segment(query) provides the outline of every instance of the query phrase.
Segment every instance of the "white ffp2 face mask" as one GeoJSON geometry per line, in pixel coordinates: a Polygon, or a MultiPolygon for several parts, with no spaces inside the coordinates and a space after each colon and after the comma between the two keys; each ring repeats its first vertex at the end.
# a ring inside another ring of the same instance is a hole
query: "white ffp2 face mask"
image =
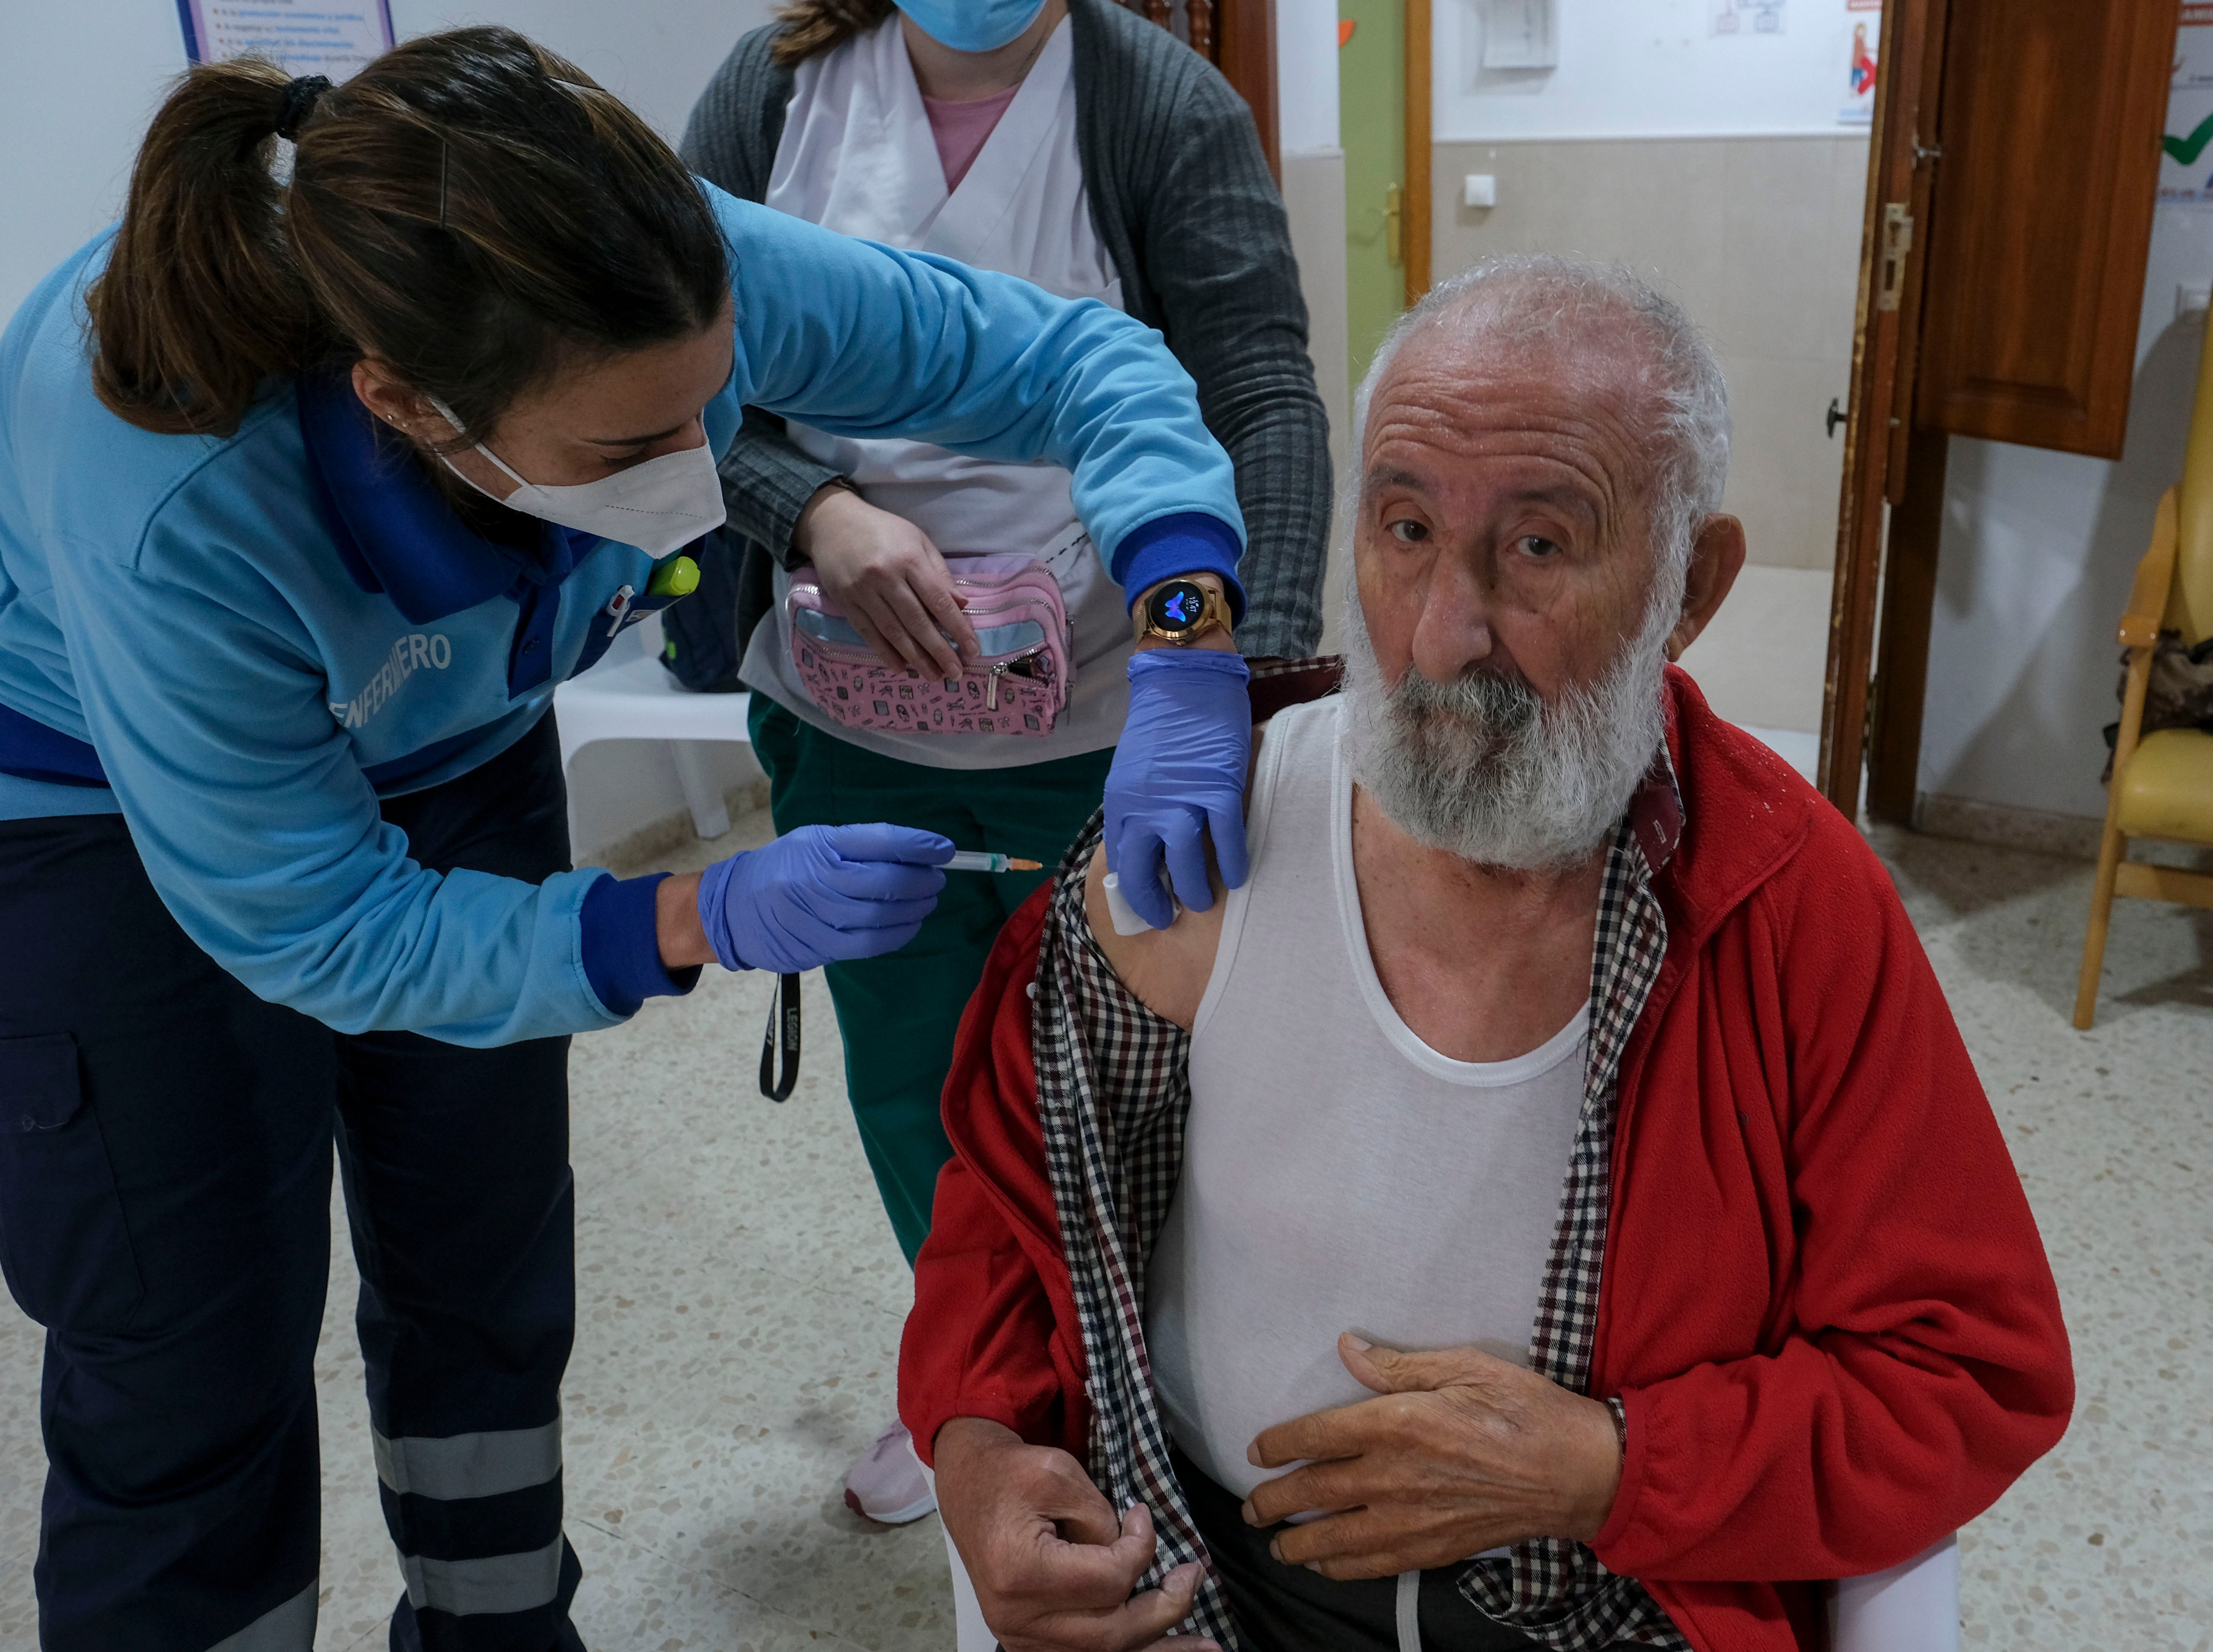
{"type": "MultiPolygon", "coordinates": [[[[518,484],[516,491],[503,500],[472,481],[447,459],[448,467],[481,493],[515,510],[570,528],[633,546],[657,561],[722,525],[727,517],[722,485],[708,443],[667,454],[587,484],[564,485],[534,484],[521,477],[482,442],[473,449],[518,484]]],[[[443,404],[432,398],[431,404],[457,432],[464,428],[443,404]]]]}

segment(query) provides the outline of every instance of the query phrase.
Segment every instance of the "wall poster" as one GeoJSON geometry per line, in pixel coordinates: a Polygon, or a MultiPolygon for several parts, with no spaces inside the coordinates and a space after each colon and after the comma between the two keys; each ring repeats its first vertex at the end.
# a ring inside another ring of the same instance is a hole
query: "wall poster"
{"type": "Polygon", "coordinates": [[[1784,31],[1785,0],[1712,0],[1710,30],[1714,36],[1758,35],[1780,34],[1784,31]]]}
{"type": "Polygon", "coordinates": [[[1847,47],[1844,76],[1844,99],[1837,118],[1842,125],[1871,125],[1876,84],[1882,0],[1846,0],[1847,47]]]}
{"type": "Polygon", "coordinates": [[[2167,122],[2161,141],[2162,154],[2157,197],[2161,204],[2213,208],[2213,3],[2186,3],[2182,6],[2167,122]]]}
{"type": "Polygon", "coordinates": [[[177,0],[188,61],[213,64],[246,56],[263,56],[296,76],[322,74],[335,82],[347,78],[396,43],[388,0],[177,0]]]}

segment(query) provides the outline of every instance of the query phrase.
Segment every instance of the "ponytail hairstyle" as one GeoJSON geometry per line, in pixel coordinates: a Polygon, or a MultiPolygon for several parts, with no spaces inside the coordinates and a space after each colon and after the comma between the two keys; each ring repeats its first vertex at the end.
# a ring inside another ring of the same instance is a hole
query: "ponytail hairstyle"
{"type": "Polygon", "coordinates": [[[89,292],[95,390],[105,405],[134,426],[162,433],[230,434],[268,381],[375,356],[410,387],[451,406],[464,432],[488,433],[519,394],[567,368],[692,336],[716,322],[730,295],[725,243],[705,198],[679,158],[637,116],[566,61],[508,28],[484,26],[421,37],[381,56],[344,84],[320,92],[253,58],[189,70],[156,114],[133,169],[128,204],[105,271],[89,292]],[[297,138],[288,184],[272,174],[279,127],[297,138]]]}
{"type": "Polygon", "coordinates": [[[893,0],[789,0],[775,13],[781,27],[771,48],[771,59],[780,67],[792,68],[880,25],[893,10],[893,0]]]}

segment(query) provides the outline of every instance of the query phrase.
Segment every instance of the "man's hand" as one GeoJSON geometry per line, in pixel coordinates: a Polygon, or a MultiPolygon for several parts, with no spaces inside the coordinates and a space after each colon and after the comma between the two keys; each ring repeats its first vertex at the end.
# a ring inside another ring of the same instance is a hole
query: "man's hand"
{"type": "Polygon", "coordinates": [[[826,485],[810,500],[794,527],[793,547],[813,563],[824,593],[838,605],[883,665],[945,679],[960,676],[962,658],[976,658],[980,646],[942,554],[922,530],[903,518],[870,505],[844,486],[826,485]]]}
{"type": "Polygon", "coordinates": [[[1257,1487],[1244,1506],[1247,1522],[1268,1527],[1306,1510],[1343,1510],[1279,1533],[1271,1547],[1278,1561],[1308,1566],[1332,1579],[1372,1578],[1453,1564],[1488,1550],[1539,1535],[1587,1540],[1603,1527],[1620,1479],[1620,1448],[1610,1408],[1472,1347],[1412,1354],[1371,1345],[1349,1333],[1339,1339],[1340,1357],[1356,1379],[1384,1397],[1303,1417],[1262,1432],[1247,1452],[1250,1461],[1263,1468],[1306,1460],[1306,1466],[1257,1487]]]}
{"type": "Polygon", "coordinates": [[[940,1515],[974,1583],[985,1620],[1007,1652],[1219,1652],[1212,1641],[1167,1635],[1191,1611],[1203,1570],[1196,1563],[1176,1569],[1159,1588],[1132,1599],[1132,1591],[1152,1561],[1156,1545],[1150,1515],[1136,1504],[1120,1520],[1076,1460],[1058,1449],[1028,1446],[1009,1429],[984,1419],[963,1417],[947,1422],[934,1442],[940,1515]]]}

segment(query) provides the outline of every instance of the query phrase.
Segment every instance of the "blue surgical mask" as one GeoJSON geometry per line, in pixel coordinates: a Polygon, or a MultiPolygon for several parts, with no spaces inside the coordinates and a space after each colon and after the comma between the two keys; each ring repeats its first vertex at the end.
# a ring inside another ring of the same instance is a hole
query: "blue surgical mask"
{"type": "Polygon", "coordinates": [[[1029,27],[1043,10],[1045,0],[899,0],[899,9],[932,40],[950,49],[967,52],[987,52],[1008,45],[1029,27]]]}

